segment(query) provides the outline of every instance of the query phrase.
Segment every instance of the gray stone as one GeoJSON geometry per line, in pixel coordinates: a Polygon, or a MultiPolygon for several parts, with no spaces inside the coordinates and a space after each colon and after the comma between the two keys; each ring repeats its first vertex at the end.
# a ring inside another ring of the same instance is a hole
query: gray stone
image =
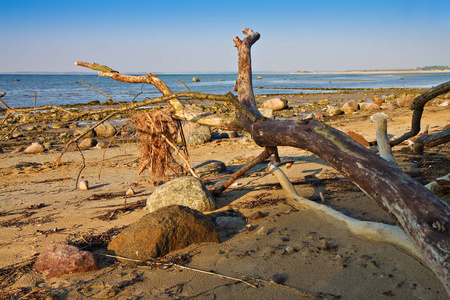
{"type": "Polygon", "coordinates": [[[215,209],[215,204],[209,192],[201,181],[193,177],[189,176],[190,177],[181,177],[168,182],[158,187],[147,200],[147,209],[152,212],[162,207],[172,205],[174,204],[186,206],[201,211],[210,211],[215,209]]]}
{"type": "Polygon", "coordinates": [[[223,162],[215,160],[210,160],[202,163],[196,166],[195,169],[197,173],[200,177],[205,177],[214,175],[222,173],[226,171],[226,166],[223,162]]]}
{"type": "Polygon", "coordinates": [[[184,206],[172,205],[159,209],[152,213],[146,215],[136,222],[125,229],[114,238],[109,245],[107,250],[114,251],[116,255],[139,260],[147,260],[156,257],[162,256],[175,250],[182,249],[192,244],[219,242],[218,236],[213,222],[206,216],[200,212],[184,206]]]}
{"type": "Polygon", "coordinates": [[[99,126],[94,129],[96,134],[96,136],[108,138],[111,137],[113,137],[117,132],[116,128],[114,126],[107,122],[100,124],[99,126]]]}
{"type": "Polygon", "coordinates": [[[239,230],[245,228],[246,224],[246,221],[238,217],[224,216],[218,216],[215,221],[218,227],[225,229],[234,229],[239,230]]]}
{"type": "Polygon", "coordinates": [[[190,145],[203,144],[211,140],[211,134],[210,127],[208,126],[203,126],[205,125],[201,126],[197,129],[193,131],[188,135],[187,134],[186,141],[187,145],[190,145]]]}
{"type": "Polygon", "coordinates": [[[95,131],[91,130],[89,130],[89,127],[85,127],[80,129],[75,130],[75,131],[74,135],[77,136],[84,134],[86,131],[87,133],[83,136],[86,138],[91,138],[95,137],[96,134],[95,131]]]}
{"type": "Polygon", "coordinates": [[[262,108],[258,108],[258,109],[263,116],[267,118],[272,118],[274,117],[273,110],[269,108],[268,108],[260,107],[262,108]]]}
{"type": "Polygon", "coordinates": [[[271,109],[274,111],[278,111],[287,108],[288,104],[286,99],[284,99],[277,97],[278,98],[274,98],[266,100],[262,103],[262,107],[271,109]]]}
{"type": "Polygon", "coordinates": [[[331,117],[332,116],[340,115],[342,112],[340,108],[332,106],[329,106],[326,112],[326,115],[331,117]]]}
{"type": "Polygon", "coordinates": [[[45,151],[45,147],[39,142],[34,142],[24,150],[24,153],[31,154],[41,153],[45,151]]]}
{"type": "Polygon", "coordinates": [[[89,147],[94,147],[97,143],[97,141],[95,139],[91,138],[84,138],[86,139],[82,139],[79,143],[79,147],[82,149],[91,148],[89,147]]]}

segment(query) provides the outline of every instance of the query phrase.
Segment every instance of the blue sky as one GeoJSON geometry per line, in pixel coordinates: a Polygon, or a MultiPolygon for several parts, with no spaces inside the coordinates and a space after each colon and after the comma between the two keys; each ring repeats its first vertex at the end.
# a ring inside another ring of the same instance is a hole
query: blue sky
{"type": "Polygon", "coordinates": [[[1,0],[0,49],[0,73],[15,72],[74,72],[87,70],[73,65],[78,60],[105,64],[122,72],[164,72],[168,73],[205,72],[235,72],[237,67],[237,56],[232,39],[236,35],[243,38],[241,31],[246,26],[260,33],[262,38],[252,47],[253,70],[257,72],[268,71],[277,72],[306,71],[333,71],[361,69],[395,69],[412,68],[429,65],[450,65],[450,0],[330,1],[326,0],[304,1],[244,1],[169,1],[114,1],[90,0],[69,1],[1,0]]]}

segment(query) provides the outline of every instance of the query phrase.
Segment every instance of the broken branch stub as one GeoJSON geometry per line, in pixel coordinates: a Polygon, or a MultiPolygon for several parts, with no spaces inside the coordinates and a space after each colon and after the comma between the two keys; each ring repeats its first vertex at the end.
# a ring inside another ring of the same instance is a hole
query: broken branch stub
{"type": "Polygon", "coordinates": [[[397,167],[397,164],[392,154],[392,150],[389,144],[389,140],[387,134],[387,123],[390,117],[384,113],[377,113],[370,117],[371,121],[377,123],[377,128],[376,132],[377,142],[378,149],[381,157],[387,161],[393,166],[397,167]]]}

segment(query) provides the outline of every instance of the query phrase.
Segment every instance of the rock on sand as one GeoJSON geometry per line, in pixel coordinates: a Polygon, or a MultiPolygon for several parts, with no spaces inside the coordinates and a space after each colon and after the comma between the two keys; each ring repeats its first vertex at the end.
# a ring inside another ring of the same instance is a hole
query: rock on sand
{"type": "Polygon", "coordinates": [[[164,184],[158,187],[147,200],[147,209],[152,212],[162,207],[172,205],[174,204],[181,205],[204,212],[205,211],[210,211],[215,209],[215,204],[209,192],[201,181],[190,176],[175,179],[164,184]]]}
{"type": "Polygon", "coordinates": [[[134,259],[145,260],[156,257],[162,256],[172,251],[184,248],[195,243],[215,243],[219,242],[218,236],[213,222],[206,216],[200,212],[184,206],[172,205],[159,209],[152,213],[146,215],[136,222],[125,229],[114,238],[108,246],[108,250],[114,251],[116,255],[134,259]]]}

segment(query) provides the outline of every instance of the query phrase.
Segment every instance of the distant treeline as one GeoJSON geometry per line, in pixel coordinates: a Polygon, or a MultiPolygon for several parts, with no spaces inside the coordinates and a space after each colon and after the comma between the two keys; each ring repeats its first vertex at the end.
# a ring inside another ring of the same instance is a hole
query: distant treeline
{"type": "Polygon", "coordinates": [[[432,66],[418,67],[417,70],[423,70],[427,71],[432,70],[449,70],[450,68],[449,66],[435,65],[432,66]]]}

